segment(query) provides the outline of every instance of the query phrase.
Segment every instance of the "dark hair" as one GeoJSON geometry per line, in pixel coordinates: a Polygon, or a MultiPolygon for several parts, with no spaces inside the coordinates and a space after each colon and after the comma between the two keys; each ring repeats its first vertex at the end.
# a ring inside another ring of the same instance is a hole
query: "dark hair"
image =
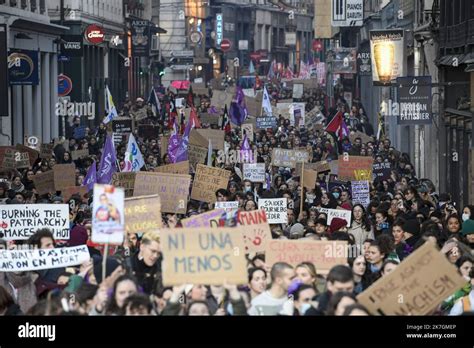
{"type": "Polygon", "coordinates": [[[80,211],[78,211],[74,219],[74,223],[78,224],[82,224],[84,221],[86,217],[84,212],[80,211]]]}
{"type": "Polygon", "coordinates": [[[106,307],[106,313],[109,314],[116,314],[123,315],[125,309],[124,305],[121,309],[118,305],[115,299],[115,297],[117,289],[119,283],[126,281],[132,281],[138,289],[138,287],[137,283],[135,279],[135,278],[129,275],[126,274],[121,276],[115,281],[113,288],[113,290],[108,303],[106,307]]]}
{"type": "Polygon", "coordinates": [[[474,219],[474,205],[466,205],[465,207],[464,205],[463,212],[465,208],[468,208],[470,212],[469,217],[469,219],[474,219]]]}
{"type": "Polygon", "coordinates": [[[371,245],[377,246],[382,254],[384,254],[386,259],[388,257],[390,253],[394,250],[394,240],[392,235],[390,234],[382,234],[377,237],[375,242],[372,242],[371,245]]]}
{"type": "Polygon", "coordinates": [[[2,312],[15,303],[13,298],[3,286],[0,286],[0,312],[2,312]]]}
{"type": "Polygon", "coordinates": [[[151,302],[149,298],[144,294],[137,293],[129,296],[124,302],[123,308],[125,309],[130,308],[130,310],[133,310],[142,308],[146,308],[148,313],[152,312],[153,307],[151,302]]]}
{"type": "Polygon", "coordinates": [[[344,311],[343,316],[348,316],[356,309],[364,312],[369,315],[371,315],[370,314],[366,308],[362,305],[358,303],[355,303],[355,304],[347,306],[344,311]]]}
{"type": "Polygon", "coordinates": [[[362,209],[362,228],[367,231],[370,231],[371,229],[371,224],[364,207],[362,204],[356,204],[352,207],[352,211],[351,226],[354,219],[354,208],[359,207],[362,209]]]}
{"type": "Polygon", "coordinates": [[[288,269],[293,269],[293,267],[289,264],[285,262],[276,262],[272,267],[270,275],[271,275],[271,279],[272,283],[274,282],[276,278],[280,277],[285,270],[288,269]]]}
{"type": "Polygon", "coordinates": [[[248,269],[248,281],[250,282],[253,278],[254,273],[258,271],[262,271],[264,273],[265,277],[267,277],[267,273],[264,268],[258,267],[253,267],[248,269]]]}
{"type": "Polygon", "coordinates": [[[356,301],[356,298],[353,293],[342,291],[334,294],[333,295],[328,303],[327,312],[326,314],[329,316],[334,316],[338,305],[344,297],[348,297],[356,301]]]}
{"type": "Polygon", "coordinates": [[[208,309],[208,310],[211,315],[211,312],[209,308],[209,303],[208,305],[207,301],[200,300],[196,300],[189,303],[186,311],[186,315],[189,315],[189,313],[191,309],[192,306],[196,304],[201,304],[205,305],[208,309]]]}
{"type": "Polygon", "coordinates": [[[455,265],[456,263],[457,268],[459,268],[466,262],[470,262],[474,264],[474,258],[472,256],[468,255],[463,255],[456,261],[455,265]]]}
{"type": "Polygon", "coordinates": [[[404,229],[404,225],[405,227],[406,220],[402,218],[397,218],[394,222],[392,226],[392,228],[396,226],[399,226],[403,231],[404,229]]]}
{"type": "Polygon", "coordinates": [[[448,227],[448,222],[449,220],[454,218],[454,219],[458,220],[459,225],[459,229],[461,229],[462,223],[462,221],[459,216],[455,213],[448,215],[445,221],[445,227],[446,231],[448,227]]]}
{"type": "Polygon", "coordinates": [[[50,238],[54,241],[52,242],[55,243],[55,240],[52,231],[47,228],[42,228],[44,229],[40,229],[34,234],[29,238],[28,244],[33,245],[34,245],[38,248],[41,248],[41,239],[44,238],[50,238]]]}
{"type": "Polygon", "coordinates": [[[293,294],[294,296],[294,300],[297,301],[300,299],[300,295],[302,291],[310,289],[315,290],[313,286],[306,284],[300,284],[296,290],[293,294]]]}
{"type": "Polygon", "coordinates": [[[390,264],[396,265],[397,267],[400,263],[398,261],[391,259],[386,259],[383,263],[381,268],[381,272],[385,273],[385,267],[390,264]]]}
{"type": "Polygon", "coordinates": [[[218,189],[215,194],[216,196],[216,197],[220,194],[224,196],[224,197],[228,197],[229,195],[229,194],[228,190],[224,189],[220,188],[222,189],[218,189]]]}
{"type": "Polygon", "coordinates": [[[98,286],[96,285],[83,282],[79,288],[75,291],[77,302],[81,305],[86,304],[87,301],[93,299],[98,289],[98,286]]]}
{"type": "Polygon", "coordinates": [[[332,267],[327,277],[327,282],[329,282],[333,283],[337,281],[343,283],[350,282],[348,281],[353,281],[353,273],[351,269],[347,266],[343,265],[337,265],[333,267],[332,267]]]}

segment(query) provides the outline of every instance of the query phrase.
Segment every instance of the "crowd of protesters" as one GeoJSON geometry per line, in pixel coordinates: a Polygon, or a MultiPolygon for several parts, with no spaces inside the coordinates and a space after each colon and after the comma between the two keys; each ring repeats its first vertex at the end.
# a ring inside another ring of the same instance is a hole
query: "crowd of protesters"
{"type": "MultiPolygon", "coordinates": [[[[75,204],[70,205],[70,240],[56,242],[50,230],[40,229],[27,241],[2,241],[2,247],[9,249],[24,243],[43,249],[87,244],[92,260],[75,267],[50,269],[36,272],[0,272],[0,315],[54,315],[68,313],[85,315],[369,315],[367,309],[357,302],[356,296],[395,269],[408,256],[427,241],[434,241],[466,281],[465,286],[443,302],[435,312],[442,315],[458,315],[473,311],[474,301],[473,249],[474,245],[474,206],[457,207],[448,193],[438,193],[430,180],[417,177],[408,155],[397,151],[383,134],[378,140],[362,106],[354,104],[350,109],[341,99],[335,108],[325,108],[323,92],[303,94],[308,111],[318,106],[327,124],[338,111],[342,111],[349,130],[364,132],[372,140],[364,142],[360,137],[339,139],[336,135],[308,124],[303,127],[294,127],[289,120],[279,116],[276,129],[258,130],[250,143],[259,163],[265,163],[271,181],[265,185],[241,179],[235,164],[219,163],[215,152],[212,165],[230,170],[232,175],[227,188],[216,192],[216,201],[239,201],[239,209],[248,211],[258,209],[258,198],[288,198],[287,224],[271,225],[272,239],[345,240],[360,253],[350,257],[347,264],[335,266],[323,276],[312,263],[305,262],[294,267],[286,263],[266,264],[264,254],[248,254],[248,284],[225,284],[219,286],[199,284],[165,287],[162,282],[160,241],[158,233],[128,234],[123,246],[110,248],[106,266],[106,278],[102,279],[102,261],[104,246],[90,242],[92,194],[71,196],[75,204]],[[313,190],[303,189],[295,169],[271,166],[271,155],[274,148],[306,148],[310,153],[310,161],[336,160],[344,154],[373,157],[375,162],[390,162],[390,178],[370,181],[370,204],[366,207],[352,202],[350,183],[338,181],[335,174],[321,173],[313,190]],[[327,214],[320,212],[320,208],[352,210],[352,220],[348,228],[344,219],[334,218],[328,225],[327,214]]],[[[82,137],[76,139],[71,135],[81,120],[75,119],[67,140],[58,141],[50,160],[40,158],[30,169],[0,172],[0,204],[68,203],[59,192],[38,196],[33,180],[35,174],[51,170],[57,164],[72,162],[71,151],[89,148],[89,157],[75,161],[77,185],[82,185],[88,169],[94,161],[99,161],[108,127],[102,124],[95,129],[88,128],[82,137]]],[[[158,126],[157,136],[143,138],[136,127],[135,136],[146,163],[142,170],[151,171],[158,166],[171,163],[168,154],[162,155],[162,136],[169,131],[166,106],[173,95],[169,93],[162,98],[163,116],[155,117],[141,98],[122,107],[120,116],[140,119],[137,124],[154,124],[158,126]]],[[[186,214],[162,214],[165,227],[181,227],[181,219],[212,209],[212,204],[189,200],[186,214]]],[[[224,138],[231,150],[240,150],[244,138],[240,127],[233,127],[224,138]]],[[[117,157],[122,167],[126,148],[126,139],[116,146],[117,157]]],[[[206,111],[211,107],[209,98],[203,97],[197,111],[206,111]]],[[[270,91],[274,99],[291,97],[284,91],[270,91]]]]}

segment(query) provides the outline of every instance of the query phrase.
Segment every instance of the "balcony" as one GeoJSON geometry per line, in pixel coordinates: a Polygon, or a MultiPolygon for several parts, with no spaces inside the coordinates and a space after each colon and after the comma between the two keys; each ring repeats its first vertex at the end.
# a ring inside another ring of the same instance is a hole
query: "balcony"
{"type": "Polygon", "coordinates": [[[474,19],[472,19],[468,21],[468,26],[467,39],[467,43],[470,44],[474,44],[474,19]]]}

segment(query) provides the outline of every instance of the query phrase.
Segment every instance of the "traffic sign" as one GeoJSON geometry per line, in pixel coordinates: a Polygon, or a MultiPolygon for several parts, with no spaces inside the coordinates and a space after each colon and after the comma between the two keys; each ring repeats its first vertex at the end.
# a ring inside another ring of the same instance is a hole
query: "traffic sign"
{"type": "Polygon", "coordinates": [[[230,50],[232,45],[230,40],[228,39],[223,39],[221,43],[221,50],[225,52],[229,51],[230,50]]]}

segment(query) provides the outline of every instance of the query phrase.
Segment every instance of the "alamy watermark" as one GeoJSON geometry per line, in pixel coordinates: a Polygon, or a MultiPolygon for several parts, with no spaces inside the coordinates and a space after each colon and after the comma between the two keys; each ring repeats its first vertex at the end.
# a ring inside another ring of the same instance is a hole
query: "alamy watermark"
{"type": "Polygon", "coordinates": [[[95,102],[71,102],[65,99],[56,103],[55,112],[57,116],[71,117],[73,116],[86,117],[90,120],[93,120],[95,117],[95,102]]]}
{"type": "Polygon", "coordinates": [[[227,165],[230,164],[257,163],[257,156],[255,152],[251,150],[230,150],[226,151],[222,150],[218,150],[216,161],[219,163],[223,163],[227,165]]]}

